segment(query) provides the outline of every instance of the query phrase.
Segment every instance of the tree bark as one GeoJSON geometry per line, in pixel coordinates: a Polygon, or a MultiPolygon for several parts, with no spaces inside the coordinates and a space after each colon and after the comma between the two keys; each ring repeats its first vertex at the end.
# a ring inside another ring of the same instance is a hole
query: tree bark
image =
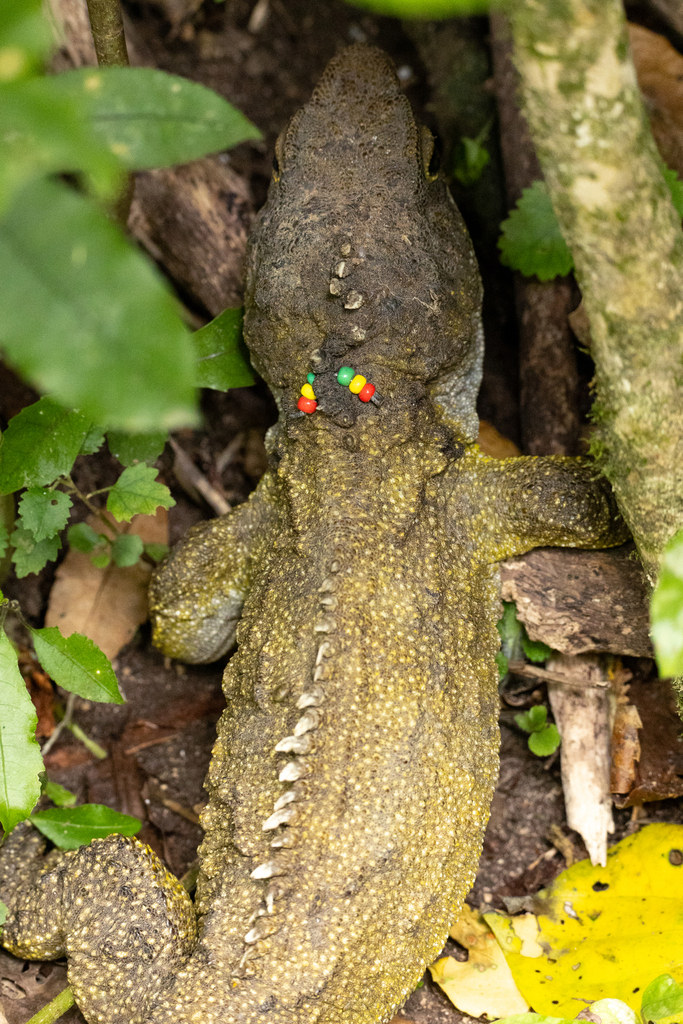
{"type": "Polygon", "coordinates": [[[651,581],[655,581],[662,547],[683,524],[683,232],[666,185],[631,63],[623,8],[618,0],[520,0],[512,12],[515,61],[521,76],[525,112],[563,234],[571,248],[592,331],[597,393],[593,416],[598,428],[592,448],[611,483],[651,581]]]}

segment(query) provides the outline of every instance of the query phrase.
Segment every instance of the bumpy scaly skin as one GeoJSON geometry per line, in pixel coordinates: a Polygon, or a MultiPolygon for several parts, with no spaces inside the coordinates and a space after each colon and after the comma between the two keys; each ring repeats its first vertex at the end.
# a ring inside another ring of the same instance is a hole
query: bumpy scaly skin
{"type": "Polygon", "coordinates": [[[392,1015],[435,955],[473,880],[497,770],[497,561],[540,544],[603,546],[625,539],[608,492],[584,462],[557,458],[489,460],[471,443],[481,358],[480,289],[469,240],[442,183],[428,175],[429,138],[420,134],[386,57],[372,48],[352,47],[333,61],[308,107],[296,117],[278,144],[279,171],[252,237],[247,288],[247,336],[255,361],[279,400],[281,417],[269,440],[272,467],[249,502],[226,518],[196,527],[161,569],[151,590],[156,642],[172,656],[209,661],[227,647],[244,602],[236,652],[223,679],[227,701],[207,782],[210,797],[195,910],[178,885],[137,841],[114,837],[41,862],[34,833],[20,831],[0,858],[0,894],[10,907],[3,943],[21,956],[67,956],[77,1000],[88,1021],[163,1024],[197,1021],[227,1024],[376,1024],[392,1015]],[[364,405],[334,378],[343,363],[366,375],[385,397],[382,406],[364,405]],[[299,388],[312,367],[321,408],[306,418],[295,415],[299,388]]]}

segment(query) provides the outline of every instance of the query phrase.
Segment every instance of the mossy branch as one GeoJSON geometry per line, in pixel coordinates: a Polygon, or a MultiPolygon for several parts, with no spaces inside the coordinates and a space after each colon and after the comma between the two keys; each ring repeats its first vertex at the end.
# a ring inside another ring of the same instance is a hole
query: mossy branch
{"type": "Polygon", "coordinates": [[[523,104],[558,219],[572,252],[592,332],[597,392],[596,449],[605,454],[601,460],[635,540],[650,580],[655,581],[663,545],[683,524],[683,232],[662,174],[662,163],[655,148],[630,57],[626,26],[621,0],[518,0],[511,18],[517,68],[521,74],[523,104]]]}

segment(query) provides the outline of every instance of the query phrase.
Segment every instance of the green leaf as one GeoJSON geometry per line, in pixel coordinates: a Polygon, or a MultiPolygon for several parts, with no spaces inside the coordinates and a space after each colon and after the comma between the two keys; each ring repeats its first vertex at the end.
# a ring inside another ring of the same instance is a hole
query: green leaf
{"type": "Polygon", "coordinates": [[[0,163],[0,212],[4,211],[17,190],[27,181],[40,176],[60,172],[84,172],[89,186],[104,199],[113,199],[123,183],[123,167],[97,136],[78,104],[69,98],[60,96],[54,87],[60,76],[49,76],[11,83],[3,87],[0,103],[0,137],[3,143],[3,157],[0,163]]]}
{"type": "Polygon", "coordinates": [[[66,409],[51,398],[43,397],[37,402],[25,408],[10,420],[8,427],[0,440],[0,493],[7,494],[24,487],[40,486],[51,483],[59,476],[69,474],[88,431],[88,420],[77,412],[66,409]]]}
{"type": "Polygon", "coordinates": [[[73,808],[53,808],[41,811],[31,816],[30,822],[58,847],[62,849],[75,849],[90,842],[94,839],[116,834],[131,836],[138,832],[142,824],[137,818],[116,812],[106,806],[97,804],[86,804],[73,808]]]}
{"type": "Polygon", "coordinates": [[[509,665],[508,659],[502,651],[497,651],[494,658],[499,671],[499,682],[503,680],[508,673],[509,665]]]}
{"type": "Polygon", "coordinates": [[[490,10],[501,6],[505,7],[503,0],[350,0],[351,4],[379,15],[410,19],[443,19],[471,14],[485,14],[490,10]]]}
{"type": "Polygon", "coordinates": [[[111,555],[109,549],[92,555],[90,560],[96,568],[104,569],[111,563],[111,555]]]}
{"type": "Polygon", "coordinates": [[[105,438],[101,428],[93,424],[90,428],[79,451],[79,455],[86,455],[93,454],[98,451],[104,442],[105,438]]]}
{"type": "Polygon", "coordinates": [[[8,908],[4,903],[0,901],[0,926],[4,925],[8,912],[8,908]]]}
{"type": "Polygon", "coordinates": [[[135,514],[154,514],[158,507],[171,508],[175,502],[166,486],[156,481],[157,470],[142,463],[138,463],[125,469],[109,492],[106,509],[120,522],[130,520],[135,514]]]}
{"type": "MultiPolygon", "coordinates": [[[[7,527],[4,522],[0,522],[0,559],[2,559],[6,552],[9,544],[9,539],[10,535],[7,527]]],[[[4,501],[8,496],[2,496],[4,501]]]]}
{"type": "Polygon", "coordinates": [[[543,705],[537,705],[532,707],[527,711],[513,716],[517,725],[526,732],[535,732],[545,727],[547,718],[547,708],[543,705]]]}
{"type": "Polygon", "coordinates": [[[659,578],[651,599],[651,635],[653,640],[659,672],[662,677],[683,675],[683,530],[680,530],[665,547],[660,568],[659,578]]]}
{"type": "Polygon", "coordinates": [[[136,534],[119,534],[113,543],[111,549],[111,556],[118,567],[127,567],[136,564],[143,552],[144,546],[141,538],[136,534]]]}
{"type": "Polygon", "coordinates": [[[32,532],[26,530],[20,525],[22,521],[18,519],[16,529],[12,532],[10,540],[14,548],[11,559],[15,566],[15,571],[18,578],[22,578],[30,574],[39,572],[50,560],[54,560],[62,546],[59,536],[54,536],[37,542],[32,532]]]}
{"type": "Polygon", "coordinates": [[[172,427],[195,420],[195,398],[192,382],[193,356],[189,333],[180,320],[174,300],[154,267],[125,239],[116,227],[82,196],[57,181],[38,180],[23,188],[0,223],[0,340],[8,358],[24,377],[65,405],[77,409],[87,417],[85,434],[92,422],[133,432],[172,427]]]}
{"type": "Polygon", "coordinates": [[[167,438],[167,432],[161,431],[146,433],[132,434],[116,431],[108,431],[107,436],[108,446],[111,453],[126,467],[130,466],[136,462],[154,463],[163,451],[167,438]]]}
{"type": "Polygon", "coordinates": [[[683,989],[670,974],[663,974],[656,978],[648,985],[643,994],[641,1012],[644,1022],[656,1021],[664,1018],[683,1015],[683,989]]]}
{"type": "Polygon", "coordinates": [[[85,699],[101,702],[121,704],[125,701],[120,693],[116,677],[110,662],[94,641],[76,632],[64,638],[57,627],[47,627],[30,630],[37,657],[44,669],[59,686],[85,699]]]}
{"type": "Polygon", "coordinates": [[[169,546],[165,544],[152,542],[144,545],[144,551],[154,562],[159,563],[169,554],[169,546]]]}
{"type": "Polygon", "coordinates": [[[559,746],[561,741],[559,731],[554,723],[550,723],[542,729],[535,731],[529,736],[528,743],[529,749],[537,756],[542,757],[551,755],[559,746]]]}
{"type": "Polygon", "coordinates": [[[33,533],[35,540],[39,541],[52,537],[66,526],[72,505],[72,501],[69,495],[57,490],[49,490],[45,488],[34,487],[26,490],[19,503],[20,522],[23,528],[33,533]]]}
{"type": "Polygon", "coordinates": [[[46,19],[43,14],[40,0],[2,0],[0,15],[0,82],[8,82],[15,81],[41,70],[43,59],[54,45],[52,33],[46,19]]]}
{"type": "Polygon", "coordinates": [[[39,774],[43,771],[43,761],[35,735],[37,716],[17,663],[17,655],[5,632],[0,629],[0,823],[6,832],[10,831],[16,824],[28,816],[39,798],[41,789],[39,774]]]}
{"type": "Polygon", "coordinates": [[[679,216],[683,218],[683,183],[675,170],[668,168],[664,168],[663,173],[664,178],[669,190],[673,204],[679,216]]]}
{"type": "Polygon", "coordinates": [[[224,150],[248,139],[261,139],[261,133],[245,116],[215,92],[198,83],[151,68],[82,68],[45,79],[53,95],[78,104],[101,140],[129,171],[189,162],[207,154],[224,150]]]}
{"type": "Polygon", "coordinates": [[[100,544],[101,540],[100,536],[95,532],[89,524],[83,522],[78,524],[72,525],[67,532],[67,536],[70,547],[83,553],[90,553],[100,544]]]}
{"type": "Polygon", "coordinates": [[[197,386],[221,390],[252,385],[256,379],[249,363],[249,354],[242,340],[242,326],[243,314],[242,309],[228,308],[203,328],[193,333],[192,337],[196,354],[195,379],[197,386]]]}
{"type": "Polygon", "coordinates": [[[526,656],[530,661],[538,663],[544,662],[553,655],[553,649],[541,641],[534,641],[529,638],[524,628],[521,637],[522,648],[526,656]]]}
{"type": "Polygon", "coordinates": [[[573,259],[560,230],[545,183],[537,180],[530,188],[524,189],[516,207],[501,225],[502,233],[498,243],[503,264],[519,271],[526,276],[536,275],[542,282],[560,275],[567,275],[573,268],[573,259]]]}
{"type": "Polygon", "coordinates": [[[465,186],[470,186],[478,181],[483,171],[490,161],[490,156],[486,148],[481,144],[480,140],[467,137],[463,137],[456,151],[453,169],[453,176],[465,186]]]}
{"type": "Polygon", "coordinates": [[[77,800],[77,796],[66,788],[55,782],[47,780],[43,787],[44,794],[54,803],[60,807],[71,807],[75,806],[77,800]]]}

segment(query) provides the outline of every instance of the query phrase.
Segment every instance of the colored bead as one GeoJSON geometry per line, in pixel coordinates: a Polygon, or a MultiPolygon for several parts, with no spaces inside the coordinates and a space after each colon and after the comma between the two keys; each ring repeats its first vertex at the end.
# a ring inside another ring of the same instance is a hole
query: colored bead
{"type": "Polygon", "coordinates": [[[302,386],[301,391],[301,395],[310,400],[315,400],[316,398],[310,383],[307,383],[302,386]]]}
{"type": "Polygon", "coordinates": [[[360,392],[366,384],[366,378],[360,374],[356,374],[348,385],[350,391],[355,394],[359,394],[360,392]]]}
{"type": "Polygon", "coordinates": [[[344,386],[349,385],[354,378],[355,372],[351,367],[344,366],[338,371],[337,378],[338,383],[344,386]]]}
{"type": "Polygon", "coordinates": [[[369,402],[374,394],[376,389],[372,383],[366,383],[363,387],[358,394],[359,399],[364,402],[369,402]]]}
{"type": "Polygon", "coordinates": [[[307,398],[302,395],[299,399],[297,405],[299,410],[307,414],[313,413],[317,407],[317,401],[307,398]]]}
{"type": "Polygon", "coordinates": [[[311,372],[307,374],[307,382],[311,385],[313,385],[315,378],[315,374],[311,372]]]}

